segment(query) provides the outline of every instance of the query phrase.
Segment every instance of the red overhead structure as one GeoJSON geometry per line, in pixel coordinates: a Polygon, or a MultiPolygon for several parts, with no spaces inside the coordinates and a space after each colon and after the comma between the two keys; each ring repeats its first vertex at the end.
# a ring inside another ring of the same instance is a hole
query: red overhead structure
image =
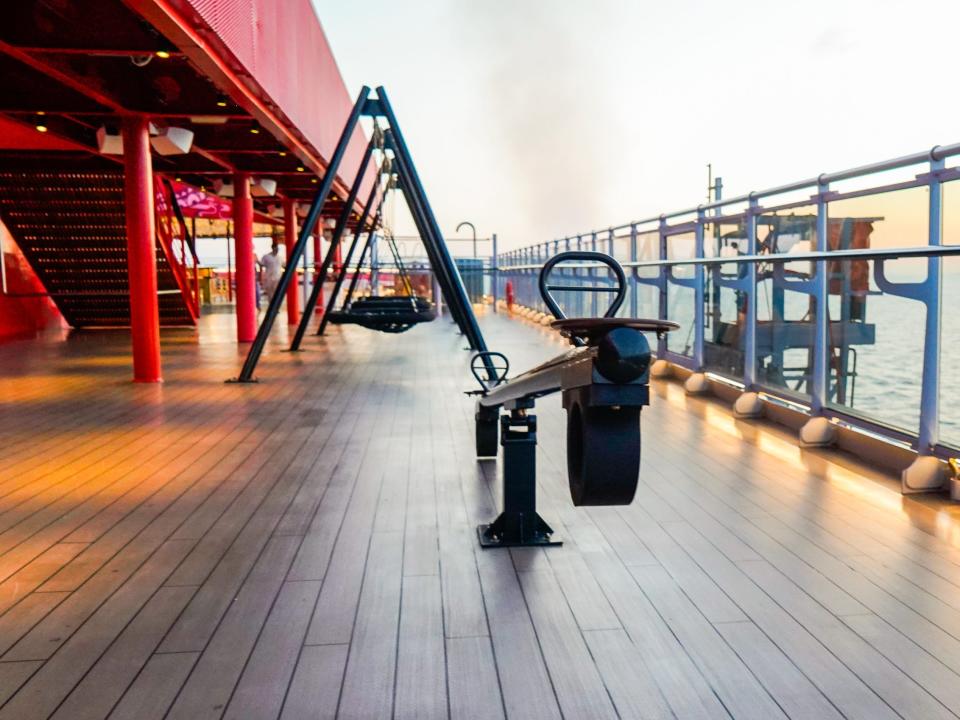
{"type": "MultiPolygon", "coordinates": [[[[126,0],[126,4],[141,14],[182,50],[185,55],[219,84],[233,87],[232,100],[256,118],[285,145],[292,148],[309,169],[320,175],[337,143],[341,131],[353,105],[353,99],[347,90],[327,39],[310,0],[126,0]]],[[[358,126],[340,169],[341,178],[336,185],[343,196],[360,162],[367,140],[358,126]]]]}

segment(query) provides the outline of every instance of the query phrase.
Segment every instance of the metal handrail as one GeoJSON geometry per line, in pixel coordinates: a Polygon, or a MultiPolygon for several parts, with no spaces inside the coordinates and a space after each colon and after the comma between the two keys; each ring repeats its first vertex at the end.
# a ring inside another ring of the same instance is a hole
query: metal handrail
{"type": "MultiPolygon", "coordinates": [[[[886,259],[900,259],[921,257],[936,257],[960,255],[960,246],[950,246],[879,249],[872,248],[818,252],[786,253],[773,253],[725,257],[695,258],[670,260],[628,261],[619,263],[625,268],[692,266],[713,266],[733,264],[749,264],[775,262],[799,262],[886,259]]],[[[495,269],[500,271],[519,270],[536,270],[542,268],[544,264],[506,265],[495,269]]],[[[605,267],[602,263],[565,263],[564,268],[583,269],[597,269],[605,267]]]]}
{"type": "MultiPolygon", "coordinates": [[[[639,286],[652,287],[659,297],[657,317],[666,319],[668,287],[685,287],[693,290],[692,352],[674,353],[661,341],[657,353],[694,371],[708,371],[705,334],[708,323],[704,293],[709,286],[732,289],[746,297],[738,323],[743,353],[743,377],[737,379],[746,390],[758,390],[772,397],[790,397],[789,390],[759,376],[757,299],[768,272],[757,272],[760,264],[772,265],[775,284],[782,290],[804,294],[812,299],[808,318],[813,363],[806,375],[809,414],[843,415],[840,405],[831,405],[832,324],[837,320],[829,316],[829,297],[835,292],[828,272],[835,263],[873,261],[873,286],[884,294],[919,301],[924,307],[919,419],[912,445],[920,455],[943,453],[939,430],[942,279],[944,258],[960,255],[960,245],[944,246],[942,211],[943,189],[949,181],[960,184],[960,167],[945,167],[944,159],[960,155],[960,142],[904,156],[847,169],[606,228],[533,245],[494,256],[487,271],[493,273],[494,283],[512,280],[514,295],[520,304],[539,305],[531,280],[551,256],[573,246],[600,248],[611,254],[627,241],[630,257],[620,259],[632,282],[629,315],[637,316],[639,286]],[[832,249],[830,204],[848,198],[875,196],[920,187],[928,188],[927,229],[919,247],[832,249]],[[757,227],[771,211],[811,205],[811,252],[760,253],[757,227]],[[742,255],[706,257],[706,241],[709,227],[725,222],[743,225],[742,255]],[[925,163],[927,167],[910,179],[837,192],[829,184],[925,163]],[[885,261],[912,259],[925,259],[926,279],[914,282],[892,281],[885,273],[885,261]],[[692,241],[694,257],[668,258],[670,239],[688,233],[692,241]],[[812,188],[811,197],[770,208],[760,207],[761,199],[812,188]],[[654,259],[640,260],[638,250],[642,239],[655,236],[654,259]],[[810,262],[810,273],[790,274],[785,264],[810,262]],[[673,267],[692,267],[690,274],[673,275],[673,267]],[[722,274],[722,267],[738,267],[738,272],[722,274]],[[645,268],[657,270],[651,273],[638,272],[645,268]]],[[[597,263],[567,263],[570,276],[595,286],[597,263]]],[[[878,425],[873,418],[860,423],[872,432],[878,425]]],[[[889,437],[902,442],[903,432],[890,430],[889,437]]]]}

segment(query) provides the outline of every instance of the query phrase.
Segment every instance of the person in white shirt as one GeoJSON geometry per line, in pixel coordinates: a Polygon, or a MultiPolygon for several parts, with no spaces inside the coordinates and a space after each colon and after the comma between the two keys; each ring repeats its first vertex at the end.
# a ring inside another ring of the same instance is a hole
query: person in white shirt
{"type": "Polygon", "coordinates": [[[272,298],[277,288],[281,275],[282,268],[278,253],[278,244],[275,240],[272,245],[271,251],[263,256],[260,261],[260,283],[268,303],[272,298]]]}

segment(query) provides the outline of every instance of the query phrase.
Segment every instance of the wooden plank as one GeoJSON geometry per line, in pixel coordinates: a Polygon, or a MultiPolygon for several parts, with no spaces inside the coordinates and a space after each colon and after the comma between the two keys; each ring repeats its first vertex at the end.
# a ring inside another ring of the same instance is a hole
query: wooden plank
{"type": "Polygon", "coordinates": [[[614,704],[619,717],[623,719],[662,720],[671,719],[675,716],[651,674],[641,654],[623,629],[585,631],[584,636],[594,661],[614,704]]]}
{"type": "Polygon", "coordinates": [[[511,718],[561,718],[561,713],[526,603],[509,554],[495,551],[488,551],[478,556],[478,565],[506,714],[511,718]]]}
{"type": "Polygon", "coordinates": [[[0,663],[0,706],[17,692],[20,688],[35,672],[42,665],[42,661],[23,661],[19,662],[8,662],[0,663]]]}
{"type": "Polygon", "coordinates": [[[70,593],[62,592],[60,593],[31,593],[0,618],[0,654],[4,654],[26,634],[55,607],[68,597],[70,593]]]}
{"type": "MultiPolygon", "coordinates": [[[[170,541],[163,546],[76,632],[53,655],[0,711],[0,719],[25,720],[48,717],[95,662],[100,655],[149,599],[172,569],[183,557],[188,549],[183,542],[170,541]]],[[[34,647],[35,638],[31,632],[7,654],[12,657],[47,656],[48,650],[44,647],[34,647]]],[[[53,614],[58,614],[61,607],[69,609],[69,600],[61,604],[53,614]]],[[[71,623],[69,612],[61,620],[66,623],[71,623]]]]}
{"type": "Polygon", "coordinates": [[[548,572],[519,572],[521,585],[561,710],[564,718],[615,718],[617,714],[556,579],[548,572]]]}
{"type": "Polygon", "coordinates": [[[716,629],[746,665],[750,668],[770,694],[791,720],[841,720],[843,716],[777,646],[751,622],[717,624],[716,629]]]}
{"type": "Polygon", "coordinates": [[[199,655],[199,653],[154,654],[136,679],[126,691],[113,711],[109,716],[110,720],[160,720],[164,717],[199,655]]]}
{"type": "Polygon", "coordinates": [[[491,642],[488,637],[457,637],[447,639],[446,646],[450,717],[454,720],[503,720],[504,709],[491,642]]]}
{"type": "Polygon", "coordinates": [[[284,584],[268,617],[223,717],[240,720],[275,719],[280,713],[290,680],[293,675],[315,601],[320,589],[320,583],[315,581],[289,582],[284,584]]]}
{"type": "Polygon", "coordinates": [[[446,664],[440,578],[435,575],[404,576],[402,584],[400,620],[396,668],[396,685],[393,717],[428,720],[448,717],[446,664]]]}
{"type": "Polygon", "coordinates": [[[754,675],[722,639],[717,632],[662,568],[637,566],[630,568],[639,585],[697,664],[729,712],[736,718],[782,718],[786,716],[754,675]]]}
{"type": "Polygon", "coordinates": [[[338,717],[362,719],[391,716],[393,707],[402,574],[402,533],[398,532],[373,533],[363,585],[356,612],[356,617],[338,710],[338,717]]]}
{"type": "Polygon", "coordinates": [[[286,697],[281,716],[282,720],[300,720],[305,717],[315,720],[333,720],[336,716],[340,690],[347,658],[348,647],[345,643],[340,645],[303,646],[299,660],[286,697]]]}
{"type": "Polygon", "coordinates": [[[169,626],[187,603],[194,592],[192,588],[169,588],[161,587],[72,691],[51,717],[61,720],[92,720],[106,717],[127,688],[150,658],[169,626]]]}
{"type": "Polygon", "coordinates": [[[281,536],[270,540],[234,599],[228,611],[205,647],[167,716],[172,719],[195,720],[221,717],[250,654],[300,541],[296,536],[281,536]]]}

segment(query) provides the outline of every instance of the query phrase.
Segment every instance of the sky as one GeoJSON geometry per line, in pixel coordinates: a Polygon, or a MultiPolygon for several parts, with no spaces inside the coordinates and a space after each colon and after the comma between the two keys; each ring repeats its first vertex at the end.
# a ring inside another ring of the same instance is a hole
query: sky
{"type": "MultiPolygon", "coordinates": [[[[440,225],[450,237],[461,220],[472,220],[482,238],[496,232],[504,250],[698,205],[706,199],[707,163],[723,178],[726,197],[960,141],[960,93],[955,92],[959,0],[811,0],[807,1],[595,0],[574,3],[566,0],[313,0],[351,96],[364,84],[386,87],[440,225]]],[[[412,232],[412,226],[400,209],[395,218],[397,233],[412,232]]]]}

